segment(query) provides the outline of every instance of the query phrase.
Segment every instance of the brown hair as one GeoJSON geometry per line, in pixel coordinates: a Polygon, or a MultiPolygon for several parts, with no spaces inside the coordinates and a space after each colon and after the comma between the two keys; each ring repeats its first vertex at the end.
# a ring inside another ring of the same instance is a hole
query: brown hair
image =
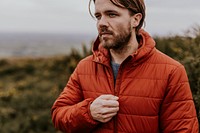
{"type": "MultiPolygon", "coordinates": [[[[123,8],[127,8],[130,12],[131,15],[133,15],[137,13],[141,13],[142,14],[142,18],[139,24],[136,28],[136,33],[138,33],[138,32],[141,28],[145,22],[144,23],[145,17],[145,7],[144,0],[110,0],[113,4],[119,7],[123,8]]],[[[90,0],[89,3],[89,11],[92,17],[95,17],[92,14],[90,9],[91,3],[92,0],[90,0]]],[[[95,3],[95,0],[92,1],[95,3]]]]}

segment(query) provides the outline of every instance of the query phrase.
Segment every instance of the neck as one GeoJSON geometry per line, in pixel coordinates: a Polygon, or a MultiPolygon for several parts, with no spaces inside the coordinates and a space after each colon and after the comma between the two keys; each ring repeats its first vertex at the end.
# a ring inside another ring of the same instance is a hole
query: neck
{"type": "Polygon", "coordinates": [[[121,64],[128,56],[133,54],[138,48],[139,45],[137,40],[136,37],[135,35],[135,37],[131,37],[131,38],[128,44],[126,45],[124,45],[124,47],[120,49],[114,50],[115,49],[110,49],[110,52],[112,61],[118,64],[121,64]]]}

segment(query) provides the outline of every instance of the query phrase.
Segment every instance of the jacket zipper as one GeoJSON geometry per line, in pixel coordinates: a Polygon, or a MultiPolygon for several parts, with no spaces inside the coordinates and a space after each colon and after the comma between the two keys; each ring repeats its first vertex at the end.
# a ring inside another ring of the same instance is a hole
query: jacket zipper
{"type": "MultiPolygon", "coordinates": [[[[115,80],[114,85],[114,95],[117,96],[119,95],[119,90],[120,86],[118,85],[116,88],[116,83],[117,83],[115,80]]],[[[118,132],[117,128],[117,124],[118,118],[117,120],[117,116],[118,115],[114,116],[114,133],[117,133],[118,132]]],[[[122,68],[122,64],[121,64],[119,69],[118,72],[116,79],[116,81],[118,76],[120,73],[120,78],[119,82],[121,82],[121,74],[122,72],[120,71],[124,70],[122,68]]],[[[113,78],[114,80],[114,76],[113,74],[113,78]]],[[[121,84],[120,83],[120,85],[121,85],[121,84]]]]}
{"type": "MultiPolygon", "coordinates": [[[[109,82],[113,84],[114,92],[114,96],[117,96],[116,87],[116,82],[114,80],[114,74],[111,66],[109,66],[109,67],[111,71],[112,78],[113,80],[109,82]]],[[[114,122],[113,129],[114,129],[113,133],[117,133],[117,116],[114,116],[113,121],[114,122]]]]}
{"type": "MultiPolygon", "coordinates": [[[[118,92],[116,91],[118,89],[116,88],[116,81],[114,81],[114,74],[113,74],[113,71],[111,66],[108,66],[112,73],[111,74],[112,75],[113,81],[110,81],[111,83],[113,83],[113,88],[114,88],[114,96],[118,96],[118,92]]],[[[117,121],[119,120],[117,119],[117,115],[116,116],[114,116],[113,121],[114,121],[114,133],[117,133],[118,131],[117,131],[117,121]]],[[[122,71],[122,65],[123,63],[120,66],[119,70],[118,70],[118,74],[117,75],[119,74],[120,71],[120,76],[122,72],[121,71],[122,71]]],[[[121,81],[121,78],[120,78],[120,81],[121,81]]],[[[120,87],[117,87],[120,88],[120,87]]],[[[116,79],[117,80],[117,78],[116,79]]],[[[117,76],[118,77],[118,76],[117,76]]],[[[121,85],[121,84],[120,84],[121,85]]]]}
{"type": "MultiPolygon", "coordinates": [[[[117,116],[118,115],[114,116],[114,133],[117,133],[117,116]]],[[[114,83],[114,95],[117,96],[116,85],[116,80],[114,83]]],[[[117,78],[116,77],[116,79],[117,79],[117,78]]]]}

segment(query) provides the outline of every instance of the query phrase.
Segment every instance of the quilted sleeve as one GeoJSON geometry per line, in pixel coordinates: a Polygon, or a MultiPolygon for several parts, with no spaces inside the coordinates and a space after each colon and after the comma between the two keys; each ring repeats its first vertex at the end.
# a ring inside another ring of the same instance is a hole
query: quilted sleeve
{"type": "Polygon", "coordinates": [[[187,75],[184,66],[181,65],[172,71],[169,77],[168,82],[168,88],[167,88],[165,97],[161,106],[160,117],[160,128],[161,132],[166,133],[172,132],[179,133],[198,133],[199,131],[198,119],[197,119],[195,107],[190,88],[187,75]]]}
{"type": "Polygon", "coordinates": [[[89,106],[93,99],[83,99],[82,91],[81,91],[78,78],[77,70],[77,68],[71,76],[66,86],[63,91],[57,99],[53,105],[51,110],[52,116],[52,120],[55,127],[60,130],[68,133],[87,132],[91,132],[92,129],[95,128],[98,123],[92,119],[91,114],[90,116],[89,106]]]}

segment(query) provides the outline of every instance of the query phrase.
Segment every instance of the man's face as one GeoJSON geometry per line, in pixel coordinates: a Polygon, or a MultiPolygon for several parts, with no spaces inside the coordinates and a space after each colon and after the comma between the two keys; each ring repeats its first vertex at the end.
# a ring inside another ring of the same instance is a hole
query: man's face
{"type": "Polygon", "coordinates": [[[109,0],[96,0],[95,3],[95,16],[97,20],[97,27],[101,43],[105,48],[110,49],[114,49],[114,50],[122,48],[126,45],[127,45],[130,39],[132,31],[131,24],[131,17],[129,12],[128,9],[122,8],[116,6],[109,0]]]}

